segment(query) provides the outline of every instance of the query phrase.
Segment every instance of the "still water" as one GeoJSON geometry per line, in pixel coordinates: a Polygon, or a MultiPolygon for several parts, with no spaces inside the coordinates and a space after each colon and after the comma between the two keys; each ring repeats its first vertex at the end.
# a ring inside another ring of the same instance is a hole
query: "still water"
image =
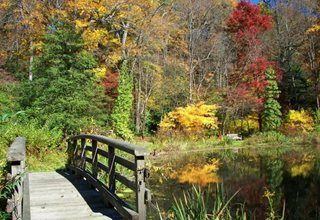
{"type": "Polygon", "coordinates": [[[231,197],[236,191],[240,190],[237,194],[233,201],[234,206],[241,204],[249,215],[249,219],[265,219],[268,208],[267,200],[264,195],[268,191],[274,194],[273,199],[274,207],[280,216],[285,209],[285,219],[300,220],[320,220],[320,153],[310,148],[298,148],[278,148],[258,149],[220,150],[202,153],[187,153],[172,155],[164,155],[150,159],[149,165],[151,168],[151,178],[149,179],[148,186],[152,190],[153,196],[153,205],[149,206],[149,219],[158,219],[156,208],[163,213],[168,213],[173,203],[174,197],[181,198],[184,191],[189,190],[194,184],[212,193],[212,198],[214,198],[214,189],[216,183],[223,183],[227,196],[231,197]],[[158,208],[154,207],[158,204],[158,208]]]}

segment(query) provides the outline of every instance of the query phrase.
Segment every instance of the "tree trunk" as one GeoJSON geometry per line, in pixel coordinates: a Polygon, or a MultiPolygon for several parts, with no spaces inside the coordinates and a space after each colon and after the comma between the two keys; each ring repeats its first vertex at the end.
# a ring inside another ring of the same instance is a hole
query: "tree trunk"
{"type": "Polygon", "coordinates": [[[33,80],[33,76],[32,67],[34,58],[33,49],[33,42],[31,39],[30,44],[30,51],[31,53],[29,61],[29,81],[32,81],[33,80]]]}
{"type": "Polygon", "coordinates": [[[135,129],[136,133],[140,133],[141,127],[140,128],[141,122],[141,96],[142,90],[141,86],[142,76],[140,64],[140,61],[138,64],[138,76],[136,82],[136,99],[135,122],[135,129]]]}

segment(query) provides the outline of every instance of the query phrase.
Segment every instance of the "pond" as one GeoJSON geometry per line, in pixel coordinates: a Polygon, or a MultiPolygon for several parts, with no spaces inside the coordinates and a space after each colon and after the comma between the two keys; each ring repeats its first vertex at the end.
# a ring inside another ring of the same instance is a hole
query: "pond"
{"type": "Polygon", "coordinates": [[[320,219],[320,160],[319,152],[309,148],[273,148],[261,149],[257,148],[229,150],[219,150],[203,153],[194,153],[196,152],[162,155],[154,158],[150,158],[151,176],[147,183],[153,194],[153,201],[149,208],[149,219],[159,219],[157,209],[164,213],[168,213],[173,204],[174,198],[182,198],[184,192],[190,190],[193,184],[200,187],[211,194],[214,194],[215,184],[219,183],[223,184],[227,197],[231,197],[235,192],[239,191],[233,199],[231,204],[241,204],[249,217],[248,219],[265,219],[268,208],[268,201],[265,195],[267,192],[272,193],[273,202],[276,212],[281,216],[284,209],[285,213],[285,219],[300,219],[309,220],[320,219]]]}

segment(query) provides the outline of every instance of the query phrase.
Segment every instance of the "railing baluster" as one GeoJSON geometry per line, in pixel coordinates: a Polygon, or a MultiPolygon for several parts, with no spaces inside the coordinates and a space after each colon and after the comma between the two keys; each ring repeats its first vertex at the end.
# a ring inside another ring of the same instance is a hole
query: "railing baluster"
{"type": "Polygon", "coordinates": [[[92,174],[94,178],[97,178],[97,170],[98,158],[98,154],[97,141],[96,140],[92,140],[92,174]]]}
{"type": "Polygon", "coordinates": [[[73,141],[73,151],[72,164],[76,166],[77,166],[78,149],[77,144],[77,139],[76,139],[74,140],[73,141]]]}
{"type": "Polygon", "coordinates": [[[84,170],[86,169],[86,139],[82,138],[81,141],[81,169],[84,170]]]}
{"type": "Polygon", "coordinates": [[[108,150],[109,156],[108,160],[109,174],[109,189],[111,193],[115,193],[116,186],[115,177],[115,148],[111,146],[108,146],[108,150]]]}

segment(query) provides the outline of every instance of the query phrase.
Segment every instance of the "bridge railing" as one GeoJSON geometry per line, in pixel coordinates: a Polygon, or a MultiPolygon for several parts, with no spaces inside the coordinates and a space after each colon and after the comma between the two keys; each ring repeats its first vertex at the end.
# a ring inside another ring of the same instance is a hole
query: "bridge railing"
{"type": "Polygon", "coordinates": [[[6,211],[12,215],[12,220],[23,219],[30,219],[30,207],[29,188],[29,184],[28,175],[25,164],[26,162],[26,139],[22,137],[17,137],[14,141],[10,146],[7,155],[7,161],[8,169],[7,181],[14,186],[12,194],[10,198],[8,198],[7,203],[6,211]]]}
{"type": "Polygon", "coordinates": [[[149,199],[150,201],[150,192],[145,186],[145,181],[148,176],[148,172],[145,166],[145,158],[146,152],[143,148],[117,140],[97,135],[84,135],[73,136],[68,139],[68,168],[81,176],[99,191],[107,205],[115,208],[124,219],[137,219],[142,220],[146,219],[146,204],[149,199]],[[133,191],[135,195],[135,203],[133,207],[127,203],[117,195],[117,183],[120,183],[133,191]]]}

